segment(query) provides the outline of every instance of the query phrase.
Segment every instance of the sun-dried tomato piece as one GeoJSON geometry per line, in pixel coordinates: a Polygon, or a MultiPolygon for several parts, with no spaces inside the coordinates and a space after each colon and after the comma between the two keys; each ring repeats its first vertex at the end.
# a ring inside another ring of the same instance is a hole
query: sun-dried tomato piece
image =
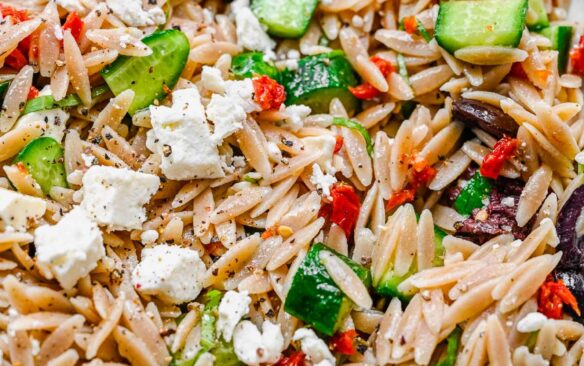
{"type": "Polygon", "coordinates": [[[254,98],[255,102],[259,104],[262,110],[279,109],[286,99],[286,95],[284,87],[277,82],[266,75],[258,76],[253,78],[253,84],[255,93],[254,98]]]}
{"type": "Polygon", "coordinates": [[[549,275],[548,276],[545,283],[540,287],[538,297],[538,311],[552,319],[561,319],[562,317],[564,304],[570,306],[579,317],[580,315],[580,310],[576,298],[561,280],[554,281],[553,276],[549,275]]]}

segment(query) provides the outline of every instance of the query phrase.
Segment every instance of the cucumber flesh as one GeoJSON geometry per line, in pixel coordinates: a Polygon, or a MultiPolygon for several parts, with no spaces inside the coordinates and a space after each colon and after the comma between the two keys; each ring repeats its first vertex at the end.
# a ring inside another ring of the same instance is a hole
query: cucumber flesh
{"type": "Polygon", "coordinates": [[[252,10],[260,22],[267,27],[267,30],[270,35],[283,38],[299,38],[303,36],[307,30],[312,18],[318,4],[318,0],[253,0],[251,6],[252,10]]]}
{"type": "Polygon", "coordinates": [[[232,73],[239,79],[250,78],[256,75],[265,75],[279,82],[279,70],[271,63],[264,61],[264,54],[261,52],[247,52],[245,53],[239,54],[233,57],[231,67],[232,73]]]}
{"type": "Polygon", "coordinates": [[[454,202],[454,207],[459,214],[467,216],[471,214],[474,209],[483,207],[485,198],[489,196],[492,190],[492,186],[488,179],[482,176],[480,172],[476,172],[469,181],[465,184],[460,193],[454,202]]]}
{"type": "Polygon", "coordinates": [[[282,82],[286,90],[286,105],[302,104],[310,107],[313,113],[328,113],[331,100],[336,97],[342,102],[346,110],[351,114],[357,110],[360,102],[349,92],[348,87],[357,85],[358,80],[350,64],[341,52],[337,52],[305,57],[299,61],[297,71],[285,71],[282,76],[282,82]]]}
{"type": "Polygon", "coordinates": [[[525,20],[528,7],[527,0],[484,0],[480,1],[466,0],[457,1],[441,2],[439,9],[435,32],[435,37],[440,46],[452,54],[459,49],[472,46],[492,46],[517,47],[520,41],[525,24],[525,20]]]}
{"type": "Polygon", "coordinates": [[[318,243],[313,245],[295,274],[285,302],[285,311],[310,325],[319,332],[331,336],[341,325],[344,319],[353,306],[350,301],[332,280],[325,267],[321,264],[319,254],[324,249],[333,253],[350,266],[367,287],[371,284],[370,274],[368,270],[346,257],[335,252],[323,244],[318,243]]]}
{"type": "Polygon", "coordinates": [[[531,14],[533,14],[534,18],[527,16],[526,22],[529,29],[535,31],[540,30],[549,26],[549,21],[546,10],[543,0],[529,0],[528,4],[528,8],[531,14]]]}
{"type": "Polygon", "coordinates": [[[134,57],[122,56],[109,66],[104,69],[101,73],[109,87],[116,96],[129,88],[136,93],[128,112],[132,116],[137,110],[145,108],[152,104],[155,100],[159,100],[166,96],[165,87],[172,89],[176,84],[186,64],[190,50],[189,42],[185,34],[178,30],[171,29],[163,31],[157,31],[141,40],[154,51],[151,55],[143,57],[134,57]]]}
{"type": "Polygon", "coordinates": [[[17,156],[14,162],[23,164],[27,171],[41,187],[43,193],[49,194],[51,188],[56,186],[59,187],[68,187],[66,179],[66,173],[64,165],[64,151],[62,147],[56,140],[51,137],[39,137],[31,142],[23,148],[17,156]]]}
{"type": "Polygon", "coordinates": [[[571,41],[574,33],[574,29],[572,26],[560,25],[554,25],[549,27],[542,30],[541,34],[550,39],[552,43],[552,49],[557,50],[558,52],[558,69],[560,73],[565,73],[567,66],[569,58],[569,54],[571,46],[571,41]]]}

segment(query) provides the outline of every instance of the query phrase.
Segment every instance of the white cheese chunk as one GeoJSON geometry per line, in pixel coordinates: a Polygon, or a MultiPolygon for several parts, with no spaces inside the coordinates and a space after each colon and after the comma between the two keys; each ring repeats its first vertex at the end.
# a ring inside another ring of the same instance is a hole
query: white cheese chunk
{"type": "Polygon", "coordinates": [[[225,95],[230,98],[231,101],[240,105],[244,109],[246,113],[256,112],[261,110],[260,106],[254,101],[254,96],[255,90],[253,86],[253,81],[248,78],[241,80],[235,81],[231,80],[225,82],[225,95]]]}
{"type": "Polygon", "coordinates": [[[300,341],[302,350],[313,364],[321,366],[331,366],[335,365],[335,358],[331,353],[326,343],[316,335],[312,329],[300,328],[295,331],[293,338],[294,341],[300,341]]]}
{"type": "Polygon", "coordinates": [[[225,82],[222,76],[221,70],[215,67],[203,66],[201,76],[201,81],[202,85],[205,89],[214,93],[224,93],[225,89],[225,82]]]}
{"type": "Polygon", "coordinates": [[[273,51],[277,43],[269,37],[262,25],[249,7],[249,0],[235,0],[231,6],[232,12],[235,16],[236,32],[239,46],[247,50],[260,51],[264,52],[268,58],[275,58],[275,54],[273,51]]]}
{"type": "Polygon", "coordinates": [[[39,122],[45,122],[46,124],[43,129],[42,136],[48,136],[53,138],[60,143],[63,139],[66,128],[66,124],[70,116],[68,113],[60,109],[53,109],[51,110],[47,110],[25,114],[17,120],[17,126],[25,126],[23,125],[39,122]]]}
{"type": "Polygon", "coordinates": [[[8,189],[0,188],[0,218],[6,226],[9,226],[18,231],[25,231],[29,225],[43,216],[46,210],[46,202],[42,199],[22,194],[8,189]]]}
{"type": "Polygon", "coordinates": [[[308,106],[302,105],[290,105],[292,106],[287,106],[284,113],[285,117],[281,127],[288,129],[294,132],[300,130],[304,125],[304,119],[310,115],[311,110],[308,106]]]}
{"type": "Polygon", "coordinates": [[[222,298],[218,308],[217,333],[222,334],[224,339],[230,342],[234,331],[237,324],[241,319],[244,316],[248,313],[250,305],[252,301],[247,292],[228,291],[222,298]]]}
{"type": "Polygon", "coordinates": [[[238,103],[233,101],[230,97],[214,94],[212,97],[210,102],[207,107],[206,111],[208,119],[214,123],[214,132],[212,138],[216,145],[220,145],[224,139],[242,128],[247,115],[244,109],[238,103]]]}
{"type": "Polygon", "coordinates": [[[71,289],[82,278],[86,276],[97,266],[97,262],[105,256],[102,235],[96,223],[92,221],[86,211],[78,206],[63,217],[55,226],[45,225],[35,229],[35,244],[38,262],[48,266],[55,277],[64,289],[71,289]]]}
{"type": "Polygon", "coordinates": [[[313,168],[312,174],[310,178],[310,182],[316,186],[318,192],[321,196],[326,197],[330,200],[333,200],[330,194],[332,186],[338,181],[333,175],[323,173],[319,165],[315,163],[312,168],[313,168]]]}
{"type": "Polygon", "coordinates": [[[164,24],[166,21],[166,17],[162,9],[156,6],[147,10],[143,9],[141,0],[106,0],[107,5],[112,11],[116,17],[117,17],[128,26],[137,27],[150,26],[164,24]]]}
{"type": "Polygon", "coordinates": [[[154,175],[137,172],[127,169],[102,166],[91,166],[83,177],[83,199],[81,205],[96,222],[102,225],[107,225],[110,230],[119,230],[140,229],[147,217],[143,206],[148,203],[152,195],[157,191],[160,184],[160,178],[154,175]]]}
{"type": "Polygon", "coordinates": [[[320,136],[316,136],[306,137],[302,139],[305,149],[309,151],[320,151],[322,156],[316,161],[322,170],[330,174],[335,174],[336,170],[333,165],[333,159],[334,151],[336,144],[336,139],[333,135],[325,134],[320,136]]]}
{"type": "Polygon", "coordinates": [[[147,147],[152,151],[159,154],[162,158],[161,169],[165,176],[174,180],[186,180],[206,178],[220,178],[224,176],[220,156],[215,142],[211,136],[205,117],[205,111],[200,99],[200,95],[196,87],[172,92],[173,103],[172,107],[160,106],[150,106],[152,128],[147,135],[147,147]]]}
{"type": "Polygon", "coordinates": [[[140,236],[140,241],[145,245],[153,244],[154,243],[158,240],[159,234],[156,230],[147,230],[143,232],[142,232],[140,236]]]}
{"type": "Polygon", "coordinates": [[[166,303],[179,304],[192,301],[199,295],[202,289],[202,281],[206,270],[205,265],[200,258],[198,252],[194,250],[173,245],[162,244],[143,249],[141,260],[132,273],[132,283],[136,290],[142,294],[156,296],[166,303]]]}
{"type": "Polygon", "coordinates": [[[537,312],[531,312],[524,316],[517,324],[517,330],[522,333],[529,333],[539,331],[543,326],[547,320],[547,318],[544,314],[537,312]]]}
{"type": "Polygon", "coordinates": [[[251,322],[246,320],[240,322],[236,327],[233,336],[234,351],[239,360],[248,365],[273,364],[279,360],[284,347],[284,339],[279,326],[267,320],[263,322],[261,334],[256,325],[251,322]]]}

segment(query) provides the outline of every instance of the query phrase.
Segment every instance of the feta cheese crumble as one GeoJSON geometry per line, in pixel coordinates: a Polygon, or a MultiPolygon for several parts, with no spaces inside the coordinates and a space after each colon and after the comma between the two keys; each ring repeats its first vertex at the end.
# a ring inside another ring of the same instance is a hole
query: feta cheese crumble
{"type": "Polygon", "coordinates": [[[162,244],[149,248],[143,249],[141,260],[132,273],[132,284],[140,294],[156,296],[163,301],[172,304],[179,304],[192,301],[199,295],[202,289],[202,281],[205,274],[206,268],[197,251],[173,245],[162,244]]]}
{"type": "Polygon", "coordinates": [[[284,347],[284,339],[279,326],[267,320],[263,322],[261,334],[256,325],[251,322],[246,320],[239,322],[236,327],[233,336],[234,351],[239,360],[248,365],[273,364],[279,359],[284,347]]]}
{"type": "Polygon", "coordinates": [[[517,330],[522,333],[529,333],[537,331],[541,329],[547,320],[547,318],[544,314],[537,312],[530,312],[517,323],[517,330]]]}
{"type": "Polygon", "coordinates": [[[247,115],[244,109],[239,104],[228,97],[217,94],[214,94],[211,99],[206,111],[208,119],[214,123],[214,132],[212,138],[215,144],[220,145],[224,139],[242,128],[247,115]]]}
{"type": "Polygon", "coordinates": [[[225,82],[223,79],[221,72],[218,68],[214,67],[207,66],[203,66],[201,76],[201,81],[202,85],[205,89],[214,93],[224,93],[225,89],[225,82]]]}
{"type": "Polygon", "coordinates": [[[247,292],[228,291],[222,298],[218,308],[217,332],[220,336],[222,333],[224,340],[231,341],[234,330],[237,324],[241,319],[244,316],[248,313],[250,305],[252,301],[247,292]]]}
{"type": "Polygon", "coordinates": [[[35,243],[37,259],[40,263],[47,265],[64,290],[73,288],[80,279],[86,276],[97,266],[97,262],[106,255],[103,243],[102,234],[97,224],[93,222],[87,212],[82,208],[77,206],[63,217],[56,225],[43,225],[35,230],[35,243]]]}
{"type": "Polygon", "coordinates": [[[151,196],[157,191],[160,184],[159,176],[137,172],[127,169],[102,166],[92,166],[83,177],[83,198],[81,205],[88,213],[93,220],[102,225],[107,225],[110,230],[120,230],[141,229],[142,224],[146,219],[144,205],[149,202],[151,196]]]}
{"type": "Polygon", "coordinates": [[[196,87],[173,92],[172,97],[173,103],[172,107],[160,106],[150,106],[152,128],[147,134],[147,148],[161,156],[161,170],[166,177],[175,180],[181,180],[221,178],[224,174],[219,153],[215,141],[212,137],[206,122],[204,108],[201,102],[200,95],[196,87]]]}
{"type": "Polygon", "coordinates": [[[333,161],[334,150],[336,145],[336,139],[333,135],[325,134],[325,135],[317,136],[306,137],[302,139],[303,144],[306,150],[313,151],[320,151],[321,155],[317,161],[316,161],[322,170],[330,174],[336,174],[336,169],[334,168],[333,161]]]}
{"type": "Polygon", "coordinates": [[[42,199],[22,194],[8,189],[0,188],[0,220],[7,226],[13,227],[17,231],[25,231],[29,225],[43,216],[46,210],[46,202],[42,199]]]}
{"type": "Polygon", "coordinates": [[[145,245],[153,244],[158,240],[159,234],[156,230],[147,230],[143,232],[142,232],[140,236],[140,241],[145,245]]]}
{"type": "Polygon", "coordinates": [[[505,206],[509,207],[513,207],[515,202],[513,197],[504,197],[501,201],[501,203],[505,206]]]}
{"type": "Polygon", "coordinates": [[[315,366],[334,366],[336,361],[325,342],[317,336],[312,329],[301,328],[296,330],[293,336],[293,341],[300,341],[302,350],[315,366]]]}
{"type": "Polygon", "coordinates": [[[315,163],[312,168],[312,174],[310,178],[310,182],[316,186],[317,190],[322,196],[326,197],[330,200],[332,200],[331,194],[331,187],[338,181],[335,177],[329,174],[324,174],[319,165],[315,163]]]}
{"type": "Polygon", "coordinates": [[[107,5],[112,11],[116,17],[117,17],[128,26],[136,27],[140,27],[164,24],[166,21],[166,17],[162,9],[156,6],[146,10],[142,6],[142,0],[106,0],[107,5]]]}
{"type": "Polygon", "coordinates": [[[304,125],[304,119],[310,115],[311,110],[308,106],[302,105],[292,105],[286,107],[284,114],[285,114],[284,120],[281,127],[288,129],[295,132],[301,129],[304,125]]]}
{"type": "Polygon", "coordinates": [[[235,81],[231,80],[225,82],[225,94],[233,103],[237,103],[239,105],[244,109],[246,113],[256,112],[261,110],[260,106],[254,101],[254,95],[255,91],[252,79],[246,78],[248,79],[239,80],[235,81]]]}
{"type": "Polygon", "coordinates": [[[239,46],[245,49],[255,51],[263,51],[269,59],[275,59],[275,54],[273,51],[277,43],[269,37],[262,25],[249,7],[249,0],[236,0],[231,4],[232,14],[234,14],[236,26],[237,41],[239,46]]]}

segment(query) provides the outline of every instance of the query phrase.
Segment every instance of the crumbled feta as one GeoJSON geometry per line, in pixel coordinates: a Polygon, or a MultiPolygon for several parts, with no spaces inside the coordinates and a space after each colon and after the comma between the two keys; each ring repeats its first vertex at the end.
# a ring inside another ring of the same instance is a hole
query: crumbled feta
{"type": "Polygon", "coordinates": [[[80,14],[84,14],[86,10],[79,0],[56,0],[56,4],[69,12],[76,12],[80,14]]]}
{"type": "Polygon", "coordinates": [[[98,165],[99,163],[95,156],[88,154],[83,153],[82,152],[81,157],[84,163],[85,167],[89,168],[94,165],[98,165]]]}
{"type": "Polygon", "coordinates": [[[159,234],[156,230],[147,230],[143,232],[142,232],[140,236],[140,241],[141,239],[142,244],[146,245],[155,243],[158,240],[159,234]]]}
{"type": "Polygon", "coordinates": [[[315,163],[312,167],[312,174],[310,178],[310,182],[316,186],[318,192],[321,196],[326,197],[330,200],[333,198],[330,196],[330,192],[332,185],[336,183],[337,179],[332,175],[328,174],[324,174],[319,165],[315,163]]]}
{"type": "Polygon", "coordinates": [[[501,203],[505,206],[509,207],[513,207],[515,202],[513,197],[504,197],[501,201],[501,203]]]}
{"type": "Polygon", "coordinates": [[[22,194],[8,189],[0,188],[0,219],[3,221],[4,225],[13,227],[15,230],[22,231],[26,230],[29,225],[43,216],[46,210],[46,202],[42,199],[22,194]]]}
{"type": "Polygon", "coordinates": [[[214,125],[214,130],[212,138],[216,145],[220,145],[224,139],[242,128],[247,115],[244,109],[238,103],[233,101],[230,97],[214,94],[206,109],[207,117],[214,125]]]}
{"type": "Polygon", "coordinates": [[[262,25],[249,7],[249,0],[236,0],[231,4],[232,13],[235,17],[236,31],[239,46],[245,49],[256,51],[262,51],[268,58],[276,58],[273,50],[277,43],[269,37],[262,25]]]}
{"type": "Polygon", "coordinates": [[[247,78],[242,80],[234,81],[225,81],[225,95],[231,100],[235,103],[239,104],[245,111],[247,113],[255,112],[261,110],[260,106],[254,101],[254,96],[255,90],[251,79],[247,78]]]}
{"type": "Polygon", "coordinates": [[[54,138],[56,141],[61,142],[64,136],[67,122],[70,116],[68,113],[60,109],[53,109],[51,110],[47,110],[28,113],[19,118],[17,122],[17,126],[22,126],[37,122],[45,122],[46,124],[43,129],[42,136],[48,136],[54,138]]]}
{"type": "Polygon", "coordinates": [[[284,339],[279,326],[267,320],[263,322],[261,334],[256,325],[251,322],[246,320],[240,322],[236,327],[233,336],[234,351],[239,360],[248,365],[273,364],[279,359],[284,347],[284,339]]]}
{"type": "Polygon", "coordinates": [[[156,175],[142,173],[123,168],[117,168],[102,166],[91,166],[83,177],[83,199],[81,205],[96,222],[102,225],[106,225],[112,230],[119,230],[140,229],[142,224],[146,219],[144,205],[149,202],[151,196],[159,189],[160,179],[156,175]]]}
{"type": "Polygon", "coordinates": [[[147,134],[147,147],[152,151],[161,155],[161,169],[166,177],[176,180],[186,180],[206,178],[220,178],[224,176],[221,163],[221,159],[215,142],[212,137],[205,119],[205,112],[200,100],[200,95],[196,87],[172,92],[173,103],[172,107],[160,106],[150,106],[152,128],[147,134]]]}
{"type": "Polygon", "coordinates": [[[106,0],[107,6],[111,9],[115,16],[116,16],[128,26],[137,27],[150,26],[164,24],[166,21],[166,17],[162,9],[156,6],[147,10],[143,9],[141,0],[106,0]]]}
{"type": "Polygon", "coordinates": [[[201,76],[201,81],[202,85],[205,89],[214,93],[224,93],[225,89],[225,82],[223,79],[221,72],[218,68],[207,66],[203,66],[201,76]]]}
{"type": "Polygon", "coordinates": [[[60,284],[65,289],[71,289],[82,278],[86,276],[97,266],[97,262],[105,256],[102,235],[97,224],[93,222],[87,212],[82,208],[77,206],[63,217],[56,225],[43,225],[35,230],[35,243],[37,259],[40,263],[47,265],[60,284]]]}
{"type": "Polygon", "coordinates": [[[228,291],[222,298],[218,308],[217,330],[218,334],[222,334],[224,339],[230,342],[234,331],[237,324],[241,319],[244,316],[248,313],[250,305],[252,301],[247,292],[228,291]]]}
{"type": "Polygon", "coordinates": [[[336,144],[336,139],[334,136],[327,134],[323,134],[325,135],[317,136],[306,137],[302,139],[305,150],[314,151],[320,151],[322,156],[316,161],[322,170],[330,174],[335,174],[336,170],[333,165],[333,159],[334,151],[336,144]]]}
{"type": "Polygon", "coordinates": [[[302,128],[304,124],[304,119],[309,116],[311,112],[310,108],[304,105],[293,105],[286,107],[284,114],[285,114],[284,121],[282,127],[295,132],[302,128]]]}
{"type": "Polygon", "coordinates": [[[141,260],[132,273],[132,284],[139,293],[156,296],[167,303],[180,304],[194,300],[200,293],[202,289],[202,281],[205,274],[206,268],[197,251],[173,245],[162,244],[149,248],[142,249],[142,256],[141,260]]]}
{"type": "Polygon", "coordinates": [[[335,365],[335,359],[325,342],[317,336],[312,329],[302,328],[295,331],[293,338],[294,341],[301,341],[301,348],[308,358],[313,364],[321,366],[331,366],[335,365]]]}
{"type": "Polygon", "coordinates": [[[544,314],[537,312],[531,312],[522,318],[517,324],[517,330],[522,333],[528,333],[537,331],[541,329],[547,320],[547,318],[544,314]]]}

